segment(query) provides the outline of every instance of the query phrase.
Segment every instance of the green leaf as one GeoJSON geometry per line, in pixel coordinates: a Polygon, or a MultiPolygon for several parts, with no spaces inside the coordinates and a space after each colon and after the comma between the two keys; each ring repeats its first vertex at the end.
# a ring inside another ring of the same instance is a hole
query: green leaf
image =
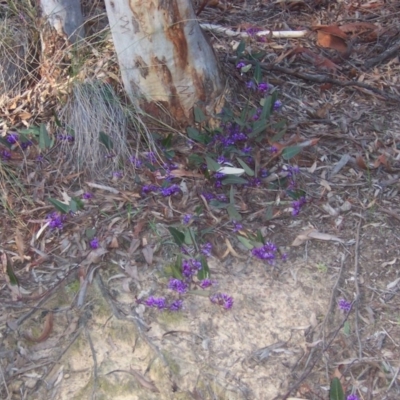
{"type": "Polygon", "coordinates": [[[262,132],[267,128],[268,124],[267,120],[264,118],[265,119],[260,119],[253,124],[252,131],[248,136],[251,138],[253,138],[257,136],[258,134],[262,132]]]}
{"type": "Polygon", "coordinates": [[[248,249],[250,250],[254,248],[254,245],[246,238],[242,236],[238,235],[237,236],[238,240],[248,249]]]}
{"type": "Polygon", "coordinates": [[[182,279],[182,255],[183,254],[179,253],[175,262],[172,266],[172,276],[176,279],[182,279]]]}
{"type": "Polygon", "coordinates": [[[260,103],[263,107],[262,111],[260,115],[260,120],[269,120],[270,117],[272,112],[273,102],[272,96],[270,95],[260,101],[260,103]]]}
{"type": "Polygon", "coordinates": [[[255,173],[254,172],[246,163],[239,158],[237,156],[237,159],[239,163],[245,171],[247,175],[252,176],[254,176],[255,173]]]}
{"type": "Polygon", "coordinates": [[[172,236],[175,242],[179,247],[183,245],[185,241],[185,234],[182,232],[173,227],[168,227],[168,229],[172,236]]]}
{"type": "Polygon", "coordinates": [[[203,162],[203,157],[197,154],[190,154],[188,158],[188,160],[190,164],[195,166],[196,167],[200,166],[203,162]]]}
{"type": "Polygon", "coordinates": [[[80,210],[84,209],[84,205],[85,205],[83,201],[79,198],[75,197],[73,197],[70,202],[70,209],[71,211],[76,212],[80,210]]]}
{"type": "Polygon", "coordinates": [[[241,68],[241,73],[246,73],[252,68],[252,64],[249,64],[245,65],[245,66],[241,68]]]}
{"type": "Polygon", "coordinates": [[[230,204],[234,204],[234,200],[235,190],[234,186],[232,185],[230,189],[230,195],[229,199],[231,200],[229,200],[230,204]]]}
{"type": "Polygon", "coordinates": [[[113,144],[111,139],[109,135],[108,135],[102,131],[100,131],[99,135],[99,139],[101,143],[105,146],[107,150],[111,151],[113,148],[113,144]]]}
{"type": "Polygon", "coordinates": [[[304,190],[300,189],[296,190],[286,190],[286,193],[291,199],[296,200],[300,199],[300,198],[305,196],[306,194],[306,192],[304,190]]]}
{"type": "Polygon", "coordinates": [[[244,178],[235,176],[231,175],[233,176],[229,176],[221,181],[223,185],[242,184],[246,184],[249,182],[244,178]]]}
{"type": "Polygon", "coordinates": [[[330,387],[329,395],[329,399],[332,400],[345,400],[344,393],[340,380],[336,377],[332,379],[330,387]]]}
{"type": "Polygon", "coordinates": [[[96,234],[96,229],[92,228],[87,228],[85,231],[85,235],[88,240],[90,240],[94,238],[96,234]]]}
{"type": "Polygon", "coordinates": [[[19,282],[17,277],[14,272],[12,264],[9,260],[7,256],[3,253],[6,258],[6,272],[9,278],[10,282],[11,285],[15,286],[19,286],[19,282]]]}
{"type": "Polygon", "coordinates": [[[266,210],[265,217],[267,221],[272,220],[273,216],[273,211],[272,206],[268,206],[266,210]]]}
{"type": "Polygon", "coordinates": [[[48,198],[48,201],[60,212],[64,214],[67,214],[70,210],[70,206],[57,200],[52,198],[48,198]]]}
{"type": "Polygon", "coordinates": [[[164,138],[161,142],[162,146],[166,149],[169,149],[171,147],[173,135],[171,134],[172,133],[168,134],[166,138],[164,138]]]}
{"type": "Polygon", "coordinates": [[[193,140],[204,144],[206,143],[206,139],[204,134],[200,133],[201,132],[197,129],[192,127],[188,127],[187,130],[188,137],[193,140]]]}
{"type": "Polygon", "coordinates": [[[202,109],[198,108],[199,107],[194,107],[194,114],[195,122],[197,123],[201,123],[205,121],[206,119],[206,117],[203,112],[202,109]]]}
{"type": "Polygon", "coordinates": [[[236,56],[239,58],[242,54],[245,49],[246,44],[244,40],[242,39],[238,46],[236,50],[236,56]]]}
{"type": "Polygon", "coordinates": [[[263,245],[265,244],[265,240],[260,230],[257,230],[256,237],[256,241],[263,244],[263,245]]]}
{"type": "Polygon", "coordinates": [[[206,161],[208,170],[211,171],[215,172],[218,171],[221,167],[222,166],[210,157],[209,156],[205,156],[206,161]]]}
{"type": "Polygon", "coordinates": [[[0,144],[1,144],[9,149],[13,148],[12,147],[12,146],[7,140],[2,137],[0,137],[0,144]]]}
{"type": "Polygon", "coordinates": [[[193,241],[191,233],[189,230],[185,230],[184,236],[185,235],[184,243],[187,245],[192,245],[194,244],[193,241]]]}
{"type": "Polygon", "coordinates": [[[351,327],[349,321],[345,321],[343,328],[343,331],[346,336],[349,336],[351,333],[351,327]]]}
{"type": "Polygon", "coordinates": [[[213,207],[218,209],[222,209],[227,208],[229,204],[225,202],[222,202],[218,200],[214,199],[212,199],[211,201],[210,199],[209,205],[213,207]]]}
{"type": "Polygon", "coordinates": [[[242,216],[240,214],[236,209],[234,205],[235,204],[229,204],[227,208],[227,211],[229,216],[231,220],[239,221],[242,220],[242,216]]]}
{"type": "Polygon", "coordinates": [[[290,147],[286,147],[282,152],[282,155],[283,159],[288,160],[292,158],[298,154],[302,151],[302,147],[298,146],[288,146],[290,147]]]}
{"type": "Polygon", "coordinates": [[[254,81],[255,79],[256,84],[258,84],[260,83],[262,79],[262,75],[260,63],[258,61],[255,66],[254,77],[254,81]]]}
{"type": "Polygon", "coordinates": [[[40,126],[39,137],[39,148],[42,150],[44,150],[51,147],[51,140],[50,138],[47,130],[45,124],[42,123],[40,126]]]}
{"type": "Polygon", "coordinates": [[[197,277],[199,280],[203,280],[209,278],[210,276],[210,272],[206,257],[202,255],[200,258],[201,265],[202,267],[198,272],[197,277]]]}

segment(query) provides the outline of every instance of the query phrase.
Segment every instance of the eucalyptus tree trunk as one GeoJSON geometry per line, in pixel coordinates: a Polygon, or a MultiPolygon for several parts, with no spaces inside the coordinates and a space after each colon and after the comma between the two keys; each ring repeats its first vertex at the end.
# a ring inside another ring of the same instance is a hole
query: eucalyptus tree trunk
{"type": "Polygon", "coordinates": [[[197,103],[208,111],[211,111],[223,89],[224,82],[217,58],[209,41],[199,26],[190,0],[105,0],[106,7],[124,86],[132,102],[140,109],[156,117],[161,117],[165,110],[179,123],[188,123],[192,121],[193,108],[197,103]]]}
{"type": "Polygon", "coordinates": [[[45,18],[52,28],[54,28],[58,35],[63,37],[71,43],[75,43],[84,36],[83,18],[81,8],[81,0],[39,0],[40,5],[43,16],[45,18]]]}

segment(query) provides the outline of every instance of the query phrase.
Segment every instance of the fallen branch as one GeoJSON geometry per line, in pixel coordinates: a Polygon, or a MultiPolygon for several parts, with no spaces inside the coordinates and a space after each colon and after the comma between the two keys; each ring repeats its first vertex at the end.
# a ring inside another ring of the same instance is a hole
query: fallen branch
{"type": "MultiPolygon", "coordinates": [[[[304,80],[313,82],[318,83],[331,83],[331,84],[343,87],[359,87],[370,91],[382,97],[387,100],[395,101],[396,102],[400,102],[400,97],[383,91],[362,82],[352,81],[343,81],[336,79],[334,79],[326,75],[321,75],[305,73],[279,66],[274,64],[260,63],[260,67],[265,70],[270,71],[272,70],[284,73],[284,74],[291,75],[304,80]]],[[[237,63],[238,61],[237,57],[231,57],[227,60],[237,63]]],[[[256,61],[250,60],[246,60],[246,63],[256,64],[256,61]]]]}
{"type": "Polygon", "coordinates": [[[255,32],[251,34],[244,32],[235,31],[225,27],[217,25],[205,23],[200,24],[200,26],[203,30],[209,31],[218,34],[223,34],[230,37],[238,37],[245,38],[257,36],[258,37],[268,36],[274,38],[298,38],[306,36],[308,32],[307,30],[297,31],[271,31],[267,30],[263,31],[255,32]]]}

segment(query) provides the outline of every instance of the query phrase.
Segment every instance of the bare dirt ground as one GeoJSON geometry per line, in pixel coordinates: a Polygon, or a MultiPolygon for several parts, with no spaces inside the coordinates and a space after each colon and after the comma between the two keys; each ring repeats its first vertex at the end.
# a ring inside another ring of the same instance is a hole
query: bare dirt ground
{"type": "MultiPolygon", "coordinates": [[[[204,206],[197,225],[213,229],[207,234],[214,247],[209,264],[212,279],[218,283],[217,290],[233,296],[234,306],[228,311],[210,302],[208,295],[195,289],[186,294],[183,309],[177,313],[146,307],[140,300],[149,296],[171,296],[167,286],[176,248],[166,227],[179,224],[180,218],[203,202],[198,193],[212,185],[204,179],[183,179],[189,190],[188,196],[143,198],[131,174],[117,180],[111,174],[96,179],[97,187],[74,173],[55,174],[56,155],[50,165],[0,164],[3,177],[6,166],[14,169],[28,197],[18,197],[7,179],[2,183],[1,230],[2,274],[0,280],[0,397],[6,399],[228,399],[233,400],[328,399],[331,380],[338,377],[346,395],[355,394],[361,400],[393,400],[400,397],[400,315],[399,310],[400,208],[399,204],[400,136],[399,55],[382,57],[383,51],[398,46],[398,2],[290,2],[278,3],[249,1],[219,4],[219,8],[206,7],[200,14],[201,21],[235,30],[310,30],[310,35],[299,39],[247,38],[247,49],[267,50],[262,65],[265,80],[277,87],[284,106],[278,115],[289,121],[284,143],[312,143],[288,163],[300,167],[297,184],[306,193],[307,203],[295,218],[292,209],[281,188],[262,186],[245,189],[236,195],[243,220],[239,234],[246,238],[259,229],[266,240],[275,243],[288,258],[271,265],[252,256],[229,226],[225,210],[204,206]],[[54,210],[43,199],[79,196],[87,189],[95,193],[83,209],[58,232],[43,229],[46,214],[54,210]],[[316,25],[349,25],[345,50],[339,33],[331,28],[319,33],[316,25]],[[85,233],[94,226],[101,248],[91,252],[85,233]],[[342,298],[352,305],[348,314],[337,306],[342,298]],[[15,276],[19,285],[9,281],[15,276]]],[[[247,77],[236,68],[235,49],[240,39],[213,32],[211,38],[229,78],[227,100],[242,108],[247,77]]],[[[287,162],[277,158],[267,166],[271,176],[280,174],[287,162]]]]}

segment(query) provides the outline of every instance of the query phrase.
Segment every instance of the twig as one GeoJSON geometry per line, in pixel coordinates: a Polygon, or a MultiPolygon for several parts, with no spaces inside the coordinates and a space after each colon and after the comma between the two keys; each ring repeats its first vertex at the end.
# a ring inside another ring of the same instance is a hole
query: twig
{"type": "Polygon", "coordinates": [[[92,395],[92,399],[95,399],[97,387],[98,385],[98,368],[96,352],[95,351],[91,337],[88,329],[85,326],[85,331],[88,342],[92,353],[93,363],[93,367],[94,371],[93,372],[93,380],[92,395]]]}
{"type": "MultiPolygon", "coordinates": [[[[305,73],[279,66],[274,64],[260,63],[261,68],[265,70],[272,70],[284,73],[285,74],[294,76],[300,79],[317,83],[331,83],[331,84],[343,87],[359,87],[370,91],[379,95],[388,100],[391,100],[396,102],[400,102],[400,97],[383,91],[362,82],[354,81],[343,81],[336,79],[331,78],[326,75],[321,75],[305,73]]],[[[238,61],[237,57],[230,57],[227,59],[231,62],[236,62],[238,61]]],[[[247,60],[245,61],[251,64],[255,64],[258,62],[251,60],[247,60]]]]}
{"type": "Polygon", "coordinates": [[[246,32],[240,32],[229,29],[222,26],[206,23],[201,23],[200,26],[203,30],[210,31],[210,32],[223,34],[230,37],[238,37],[245,38],[257,36],[260,37],[265,36],[269,36],[275,38],[297,38],[306,36],[309,32],[307,30],[297,31],[270,31],[268,30],[256,32],[250,34],[246,32]]]}
{"type": "Polygon", "coordinates": [[[379,55],[366,61],[363,66],[367,69],[371,69],[370,68],[375,66],[390,57],[398,55],[398,54],[400,50],[400,40],[398,43],[386,50],[379,55]]]}
{"type": "Polygon", "coordinates": [[[362,220],[361,217],[357,226],[356,241],[355,247],[354,266],[354,274],[356,294],[355,305],[355,331],[357,336],[358,344],[358,356],[360,360],[362,357],[362,346],[360,337],[359,332],[358,322],[359,318],[358,311],[358,306],[360,299],[360,293],[358,279],[359,254],[360,236],[360,229],[362,220]]]}
{"type": "Polygon", "coordinates": [[[0,371],[3,383],[4,383],[5,390],[7,394],[7,400],[11,398],[7,383],[4,376],[2,367],[1,366],[0,364],[0,371]]]}

